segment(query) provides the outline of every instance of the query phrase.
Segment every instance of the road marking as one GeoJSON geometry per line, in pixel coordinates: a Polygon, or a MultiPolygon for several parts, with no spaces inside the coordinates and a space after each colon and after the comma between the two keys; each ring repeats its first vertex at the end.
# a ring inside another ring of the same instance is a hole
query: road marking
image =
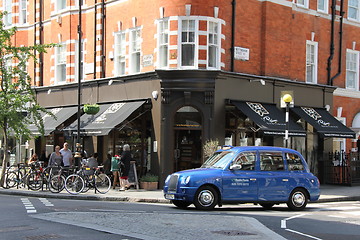
{"type": "Polygon", "coordinates": [[[36,213],[37,211],[33,205],[28,198],[21,198],[21,200],[24,206],[27,211],[27,213],[36,213]]]}
{"type": "Polygon", "coordinates": [[[50,206],[54,206],[48,199],[44,198],[39,198],[39,199],[45,206],[50,207],[50,206]]]}
{"type": "Polygon", "coordinates": [[[319,238],[306,234],[293,230],[289,229],[284,229],[287,231],[297,234],[310,238],[318,240],[322,240],[323,239],[319,238]]]}

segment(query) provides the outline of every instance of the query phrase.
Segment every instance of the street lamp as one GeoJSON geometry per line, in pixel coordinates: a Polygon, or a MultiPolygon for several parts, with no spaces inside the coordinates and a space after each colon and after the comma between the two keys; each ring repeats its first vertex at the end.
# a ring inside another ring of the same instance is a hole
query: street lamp
{"type": "Polygon", "coordinates": [[[288,148],[289,146],[289,133],[288,135],[289,129],[289,109],[290,103],[291,103],[293,99],[291,95],[289,94],[285,94],[282,98],[286,105],[286,110],[285,121],[286,125],[285,132],[285,139],[284,137],[285,143],[285,147],[288,148]]]}
{"type": "Polygon", "coordinates": [[[82,0],[78,0],[79,5],[78,32],[78,84],[78,102],[77,123],[77,132],[76,151],[74,156],[75,160],[75,165],[79,165],[80,164],[81,152],[80,129],[81,108],[81,86],[82,66],[81,68],[82,62],[82,0]]]}

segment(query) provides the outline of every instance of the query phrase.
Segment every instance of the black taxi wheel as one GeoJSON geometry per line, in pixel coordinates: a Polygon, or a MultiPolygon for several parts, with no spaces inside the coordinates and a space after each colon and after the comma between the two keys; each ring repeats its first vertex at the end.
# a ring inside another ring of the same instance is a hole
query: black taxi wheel
{"type": "Polygon", "coordinates": [[[300,211],[298,210],[303,210],[306,206],[308,202],[308,200],[307,193],[302,189],[294,189],[290,195],[288,200],[287,205],[291,210],[300,211]]]}
{"type": "Polygon", "coordinates": [[[194,197],[194,204],[197,209],[202,210],[211,210],[215,207],[218,202],[218,199],[219,197],[217,192],[213,187],[209,186],[206,186],[199,188],[194,197]]]}
{"type": "Polygon", "coordinates": [[[192,202],[188,202],[179,200],[172,200],[171,202],[177,207],[182,209],[186,209],[191,203],[192,202]]]}

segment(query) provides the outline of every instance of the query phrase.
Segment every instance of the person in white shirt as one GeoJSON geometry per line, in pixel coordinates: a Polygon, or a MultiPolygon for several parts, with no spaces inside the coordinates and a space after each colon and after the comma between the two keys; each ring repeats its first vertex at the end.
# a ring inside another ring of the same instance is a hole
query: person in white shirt
{"type": "Polygon", "coordinates": [[[73,159],[71,150],[68,148],[68,144],[69,143],[65,142],[62,149],[60,151],[61,155],[62,153],[63,159],[63,165],[66,167],[71,167],[72,165],[72,159],[73,159]]]}

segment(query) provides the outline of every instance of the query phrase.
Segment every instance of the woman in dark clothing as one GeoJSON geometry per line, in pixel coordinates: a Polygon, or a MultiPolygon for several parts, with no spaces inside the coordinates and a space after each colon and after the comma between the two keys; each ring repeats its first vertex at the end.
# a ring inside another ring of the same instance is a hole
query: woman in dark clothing
{"type": "Polygon", "coordinates": [[[123,152],[122,152],[120,161],[123,163],[123,167],[121,171],[120,184],[120,191],[124,191],[128,186],[128,177],[130,169],[130,162],[132,159],[130,150],[130,146],[127,144],[126,143],[123,147],[123,152]]]}

